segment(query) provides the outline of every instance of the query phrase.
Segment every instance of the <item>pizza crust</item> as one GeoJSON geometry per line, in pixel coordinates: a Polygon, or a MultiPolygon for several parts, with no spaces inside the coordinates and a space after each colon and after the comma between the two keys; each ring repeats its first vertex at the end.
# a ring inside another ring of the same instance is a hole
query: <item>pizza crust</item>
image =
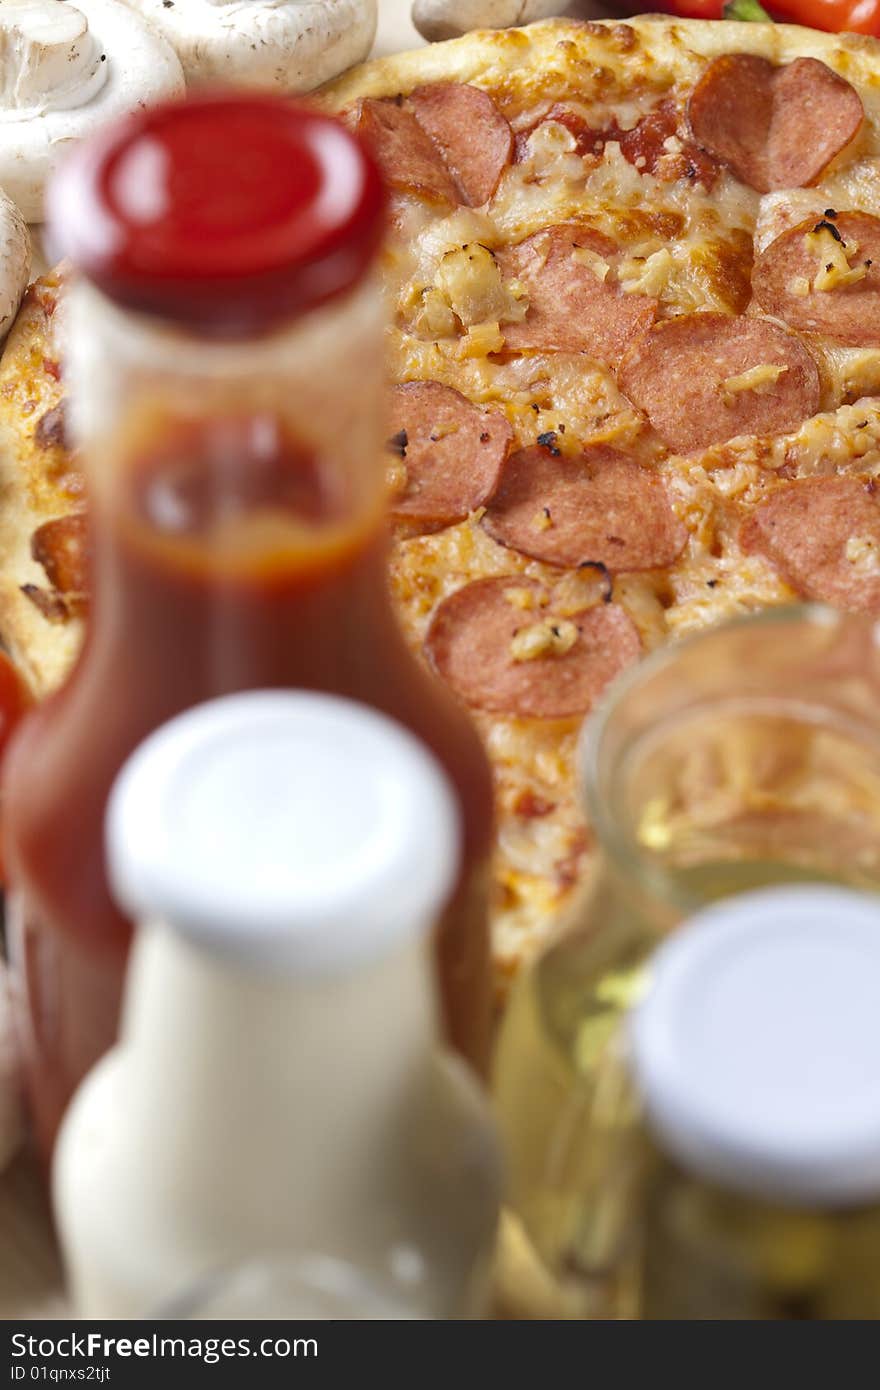
{"type": "Polygon", "coordinates": [[[76,617],[59,623],[50,623],[35,604],[22,592],[21,585],[29,583],[46,588],[46,574],[30,555],[30,537],[45,518],[25,501],[16,479],[17,467],[14,450],[6,437],[0,437],[0,590],[0,631],[5,646],[36,697],[42,698],[58,688],[70,670],[82,643],[84,623],[76,617]]]}
{"type": "MultiPolygon", "coordinates": [[[[317,97],[328,110],[338,112],[362,97],[382,98],[410,93],[415,87],[433,82],[458,81],[498,90],[511,81],[518,95],[550,85],[553,76],[575,78],[582,65],[601,63],[624,74],[632,57],[648,51],[667,71],[672,84],[685,83],[700,71],[695,59],[709,59],[731,52],[752,53],[779,64],[807,55],[819,59],[858,87],[867,110],[880,111],[880,95],[876,80],[880,43],[868,35],[830,34],[794,25],[728,21],[680,20],[648,15],[622,20],[549,20],[521,29],[475,31],[460,38],[413,51],[374,59],[324,86],[317,97]]],[[[661,81],[663,73],[655,70],[653,80],[661,81]]]]}
{"type": "Polygon", "coordinates": [[[77,618],[51,623],[21,588],[28,583],[47,590],[47,574],[31,555],[31,539],[35,530],[48,520],[66,515],[83,504],[76,494],[82,483],[63,450],[55,445],[41,445],[36,431],[42,417],[61,403],[63,389],[53,373],[58,355],[53,308],[60,281],[57,273],[35,283],[29,291],[0,359],[0,632],[4,644],[38,698],[57,688],[71,667],[82,641],[83,623],[77,618]]]}

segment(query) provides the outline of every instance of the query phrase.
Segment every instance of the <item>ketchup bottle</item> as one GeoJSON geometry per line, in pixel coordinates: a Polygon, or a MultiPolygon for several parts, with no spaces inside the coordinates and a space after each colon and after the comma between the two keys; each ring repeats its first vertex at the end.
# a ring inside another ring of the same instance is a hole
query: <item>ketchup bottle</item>
{"type": "Polygon", "coordinates": [[[75,267],[65,308],[72,429],[86,461],[89,482],[93,600],[84,649],[66,685],[25,720],[8,756],[4,793],[11,953],[18,983],[31,1099],[40,1147],[48,1154],[65,1105],[78,1081],[114,1041],[131,925],[110,900],[102,855],[102,825],[109,789],[122,763],[147,734],[179,712],[212,696],[258,687],[302,687],[339,693],[374,706],[406,725],[432,748],[457,791],[465,833],[463,866],[436,943],[448,1040],[480,1068],[488,1043],[490,989],[487,926],[488,860],[492,830],[491,776],[482,746],[467,716],[409,651],[391,608],[386,571],[383,397],[383,302],[375,268],[384,226],[384,198],[377,169],[345,127],[315,111],[268,96],[211,95],[147,109],[76,147],[48,191],[48,214],[53,247],[75,267]]]}

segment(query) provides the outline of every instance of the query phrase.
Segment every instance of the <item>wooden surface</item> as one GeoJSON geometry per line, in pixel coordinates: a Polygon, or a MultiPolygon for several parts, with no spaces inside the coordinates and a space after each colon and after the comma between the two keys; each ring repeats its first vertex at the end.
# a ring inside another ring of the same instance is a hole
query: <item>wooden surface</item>
{"type": "Polygon", "coordinates": [[[36,1165],[22,1155],[6,1173],[0,1186],[0,1315],[4,1320],[63,1317],[65,1312],[60,1266],[51,1230],[47,1201],[36,1165]]]}

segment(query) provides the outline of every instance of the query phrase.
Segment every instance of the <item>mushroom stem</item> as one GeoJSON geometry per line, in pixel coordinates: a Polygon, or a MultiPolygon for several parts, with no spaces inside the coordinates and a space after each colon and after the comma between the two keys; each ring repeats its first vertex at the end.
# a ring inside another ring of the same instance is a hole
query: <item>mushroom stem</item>
{"type": "Polygon", "coordinates": [[[31,257],[31,247],[29,233],[21,212],[7,195],[0,190],[0,342],[4,338],[11,327],[28,281],[31,257]]]}
{"type": "Polygon", "coordinates": [[[102,61],[101,47],[89,29],[86,17],[71,4],[47,4],[32,0],[7,0],[0,10],[0,120],[21,120],[41,115],[50,110],[62,110],[92,100],[104,85],[107,75],[106,61],[102,61]]]}
{"type": "Polygon", "coordinates": [[[0,187],[13,199],[29,222],[41,221],[44,182],[70,142],[150,101],[182,94],[184,85],[181,67],[171,47],[126,2],[107,0],[0,0],[0,187]]]}
{"type": "Polygon", "coordinates": [[[453,38],[477,28],[502,28],[527,24],[536,20],[559,14],[565,7],[565,0],[415,0],[412,11],[413,23],[422,36],[431,41],[453,38]]]}

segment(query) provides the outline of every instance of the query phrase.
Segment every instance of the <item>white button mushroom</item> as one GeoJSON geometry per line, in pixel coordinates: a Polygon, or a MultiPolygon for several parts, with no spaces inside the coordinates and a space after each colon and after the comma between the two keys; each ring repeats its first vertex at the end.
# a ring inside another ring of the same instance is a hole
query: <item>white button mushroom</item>
{"type": "Polygon", "coordinates": [[[366,57],[372,45],[377,24],[377,0],[245,0],[128,0],[172,43],[181,60],[188,84],[220,82],[295,93],[309,91],[366,57]]]}
{"type": "Polygon", "coordinates": [[[138,15],[118,0],[3,0],[0,4],[0,186],[16,203],[28,221],[41,221],[44,182],[69,143],[94,128],[151,101],[181,94],[185,88],[180,64],[171,46],[138,15]]]}
{"type": "Polygon", "coordinates": [[[7,970],[0,962],[0,1173],[7,1166],[20,1145],[24,1132],[21,1077],[18,1050],[13,1022],[7,970]]]}
{"type": "Polygon", "coordinates": [[[0,342],[4,338],[11,327],[28,281],[31,257],[30,237],[21,212],[7,195],[0,190],[0,342]]]}
{"type": "Polygon", "coordinates": [[[478,28],[501,28],[531,23],[536,20],[559,14],[566,8],[566,0],[415,0],[412,12],[413,24],[424,37],[431,41],[448,39],[478,28]]]}

